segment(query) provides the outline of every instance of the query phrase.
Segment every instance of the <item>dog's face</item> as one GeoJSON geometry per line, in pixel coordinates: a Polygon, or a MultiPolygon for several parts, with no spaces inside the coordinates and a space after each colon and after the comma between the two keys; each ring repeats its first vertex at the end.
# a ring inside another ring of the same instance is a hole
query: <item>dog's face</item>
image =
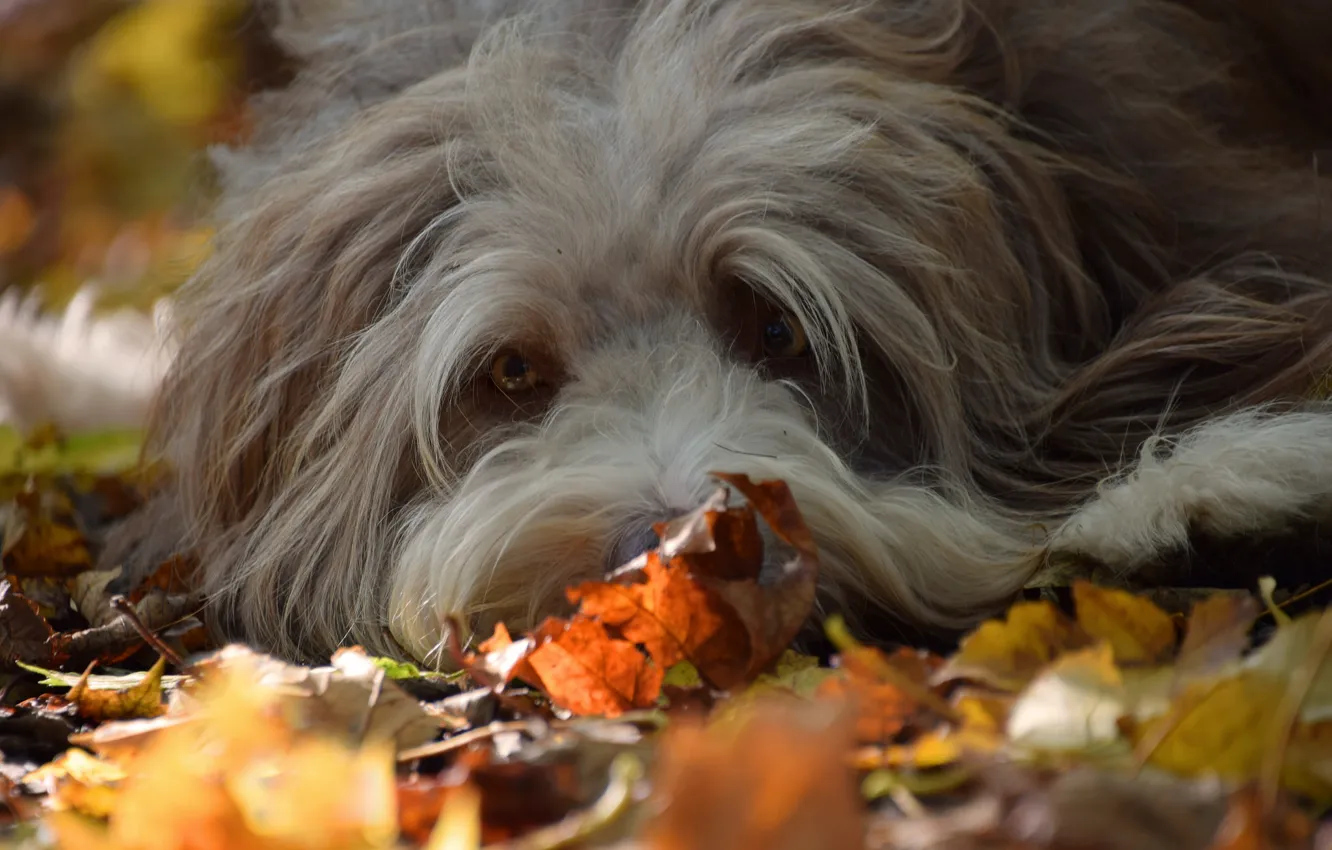
{"type": "MultiPolygon", "coordinates": [[[[196,286],[163,426],[215,592],[249,636],[291,653],[317,654],[347,639],[383,647],[385,628],[417,658],[436,659],[446,616],[457,614],[480,629],[499,617],[518,627],[561,603],[565,585],[605,573],[652,543],[651,524],[692,508],[714,487],[713,469],[788,481],[821,548],[827,593],[847,604],[885,608],[917,622],[954,623],[1012,592],[1030,569],[1030,550],[994,515],[963,498],[983,423],[1006,419],[1025,402],[1031,327],[1057,306],[1071,324],[1091,308],[1057,289],[1062,271],[1035,243],[1072,239],[1060,217],[1047,215],[1042,169],[985,103],[944,84],[950,59],[873,19],[784,3],[718,3],[704,26],[689,3],[659,3],[610,55],[498,33],[465,68],[443,72],[385,102],[267,185],[228,229],[196,286]],[[925,463],[959,489],[923,488],[893,477],[925,463]],[[1044,228],[1013,229],[1013,216],[1044,228]]],[[[915,22],[928,33],[957,22],[915,22]]]]}

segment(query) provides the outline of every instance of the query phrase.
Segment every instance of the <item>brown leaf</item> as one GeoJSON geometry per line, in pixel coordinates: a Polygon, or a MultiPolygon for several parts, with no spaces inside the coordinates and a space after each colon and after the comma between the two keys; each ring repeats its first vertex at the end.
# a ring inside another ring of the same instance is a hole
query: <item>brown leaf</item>
{"type": "Polygon", "coordinates": [[[552,700],[575,714],[615,716],[632,709],[652,707],[660,693],[664,669],[654,664],[629,641],[612,638],[601,623],[583,616],[576,616],[559,629],[551,628],[549,636],[543,635],[538,646],[526,658],[552,700]]]}
{"type": "Polygon", "coordinates": [[[28,491],[16,495],[4,530],[3,559],[5,572],[19,576],[71,576],[90,569],[92,565],[92,558],[84,535],[43,504],[42,496],[36,492],[28,491]]]}
{"type": "Polygon", "coordinates": [[[794,557],[780,567],[774,580],[761,583],[755,579],[733,581],[713,576],[699,575],[695,563],[686,559],[691,571],[705,587],[715,592],[734,612],[749,634],[750,655],[745,680],[751,679],[769,667],[786,649],[808,620],[813,610],[819,570],[817,549],[787,485],[780,481],[753,482],[745,475],[713,474],[738,489],[779,538],[795,550],[794,557]]]}
{"type": "Polygon", "coordinates": [[[50,641],[54,633],[48,622],[43,619],[35,606],[12,586],[9,580],[0,580],[0,658],[9,663],[20,661],[41,666],[49,666],[57,661],[57,655],[50,641]]]}
{"type": "Polygon", "coordinates": [[[1262,610],[1258,600],[1247,594],[1215,594],[1194,605],[1189,613],[1184,637],[1179,650],[1176,666],[1180,675],[1204,675],[1238,658],[1249,642],[1248,631],[1262,610]]]}
{"type": "Polygon", "coordinates": [[[188,595],[198,590],[197,572],[199,565],[197,559],[193,557],[177,554],[165,560],[150,574],[143,579],[129,594],[130,601],[136,603],[150,593],[157,592],[168,595],[188,595]]]}
{"type": "Polygon", "coordinates": [[[863,846],[864,816],[854,775],[844,759],[853,737],[851,716],[834,703],[786,700],[760,703],[752,713],[732,723],[703,727],[688,723],[673,724],[662,740],[654,780],[662,806],[646,827],[643,844],[650,850],[859,850],[863,846]]]}
{"type": "Polygon", "coordinates": [[[744,508],[727,508],[727,491],[719,489],[697,509],[684,516],[654,527],[661,541],[659,553],[663,560],[669,561],[680,555],[688,555],[692,568],[702,574],[725,580],[758,579],[763,561],[763,543],[752,510],[744,508]]]}

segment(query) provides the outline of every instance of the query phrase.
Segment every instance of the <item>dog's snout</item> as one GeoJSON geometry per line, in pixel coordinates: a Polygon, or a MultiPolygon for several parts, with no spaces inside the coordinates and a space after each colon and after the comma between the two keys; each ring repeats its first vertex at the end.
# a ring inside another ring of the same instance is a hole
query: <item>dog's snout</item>
{"type": "Polygon", "coordinates": [[[643,554],[655,548],[659,542],[658,536],[649,523],[644,522],[635,525],[620,536],[611,553],[611,562],[607,565],[609,570],[615,570],[643,554]]]}

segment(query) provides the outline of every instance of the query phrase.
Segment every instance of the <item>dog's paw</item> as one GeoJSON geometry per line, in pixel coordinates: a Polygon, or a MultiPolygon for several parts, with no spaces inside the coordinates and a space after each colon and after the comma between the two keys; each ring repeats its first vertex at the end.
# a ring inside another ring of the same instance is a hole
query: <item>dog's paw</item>
{"type": "Polygon", "coordinates": [[[1297,523],[1320,519],[1332,512],[1332,406],[1284,413],[1254,410],[1212,420],[1174,440],[1154,439],[1145,445],[1136,464],[1126,473],[1104,483],[1095,497],[1072,515],[1051,537],[1050,554],[1094,561],[1124,575],[1188,549],[1195,537],[1236,538],[1279,533],[1297,523]]]}

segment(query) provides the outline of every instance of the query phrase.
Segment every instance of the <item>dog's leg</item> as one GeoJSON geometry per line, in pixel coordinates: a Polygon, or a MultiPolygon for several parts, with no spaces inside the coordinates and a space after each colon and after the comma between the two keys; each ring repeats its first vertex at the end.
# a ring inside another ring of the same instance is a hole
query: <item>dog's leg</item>
{"type": "Polygon", "coordinates": [[[1125,574],[1189,546],[1192,535],[1237,536],[1277,533],[1296,521],[1324,518],[1332,507],[1332,407],[1322,406],[1309,410],[1281,413],[1253,410],[1213,420],[1173,440],[1147,440],[1135,466],[1122,476],[1107,482],[1096,496],[1069,519],[1052,537],[1051,551],[1087,558],[1125,574]]]}

